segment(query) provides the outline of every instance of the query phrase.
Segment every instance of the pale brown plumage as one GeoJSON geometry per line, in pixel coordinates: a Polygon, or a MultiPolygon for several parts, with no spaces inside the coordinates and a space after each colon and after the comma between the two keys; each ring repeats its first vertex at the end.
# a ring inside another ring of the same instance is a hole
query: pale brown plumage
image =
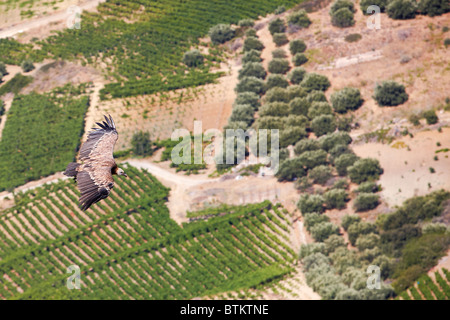
{"type": "Polygon", "coordinates": [[[113,156],[113,152],[114,146],[118,138],[118,134],[116,130],[115,124],[111,116],[105,117],[105,121],[96,124],[101,128],[94,128],[89,132],[87,141],[82,145],[79,155],[79,159],[83,163],[69,163],[64,174],[75,178],[80,192],[79,205],[82,210],[86,210],[93,204],[108,197],[111,190],[114,186],[113,174],[118,174],[126,176],[121,169],[118,168],[113,156]]]}

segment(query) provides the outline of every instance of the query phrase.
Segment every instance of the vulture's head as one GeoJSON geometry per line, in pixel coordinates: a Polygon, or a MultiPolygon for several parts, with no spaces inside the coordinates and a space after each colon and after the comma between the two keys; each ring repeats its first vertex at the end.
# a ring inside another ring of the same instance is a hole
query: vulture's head
{"type": "Polygon", "coordinates": [[[123,176],[127,177],[126,173],[122,170],[124,169],[118,168],[117,173],[118,174],[116,175],[123,176]]]}

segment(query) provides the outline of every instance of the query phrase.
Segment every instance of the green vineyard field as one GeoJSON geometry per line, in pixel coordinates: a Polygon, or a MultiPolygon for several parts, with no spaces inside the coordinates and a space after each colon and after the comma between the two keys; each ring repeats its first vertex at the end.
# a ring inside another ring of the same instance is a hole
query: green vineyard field
{"type": "Polygon", "coordinates": [[[77,193],[75,184],[71,181],[64,181],[36,189],[16,197],[16,206],[0,213],[0,299],[187,299],[234,290],[256,287],[280,278],[291,271],[296,254],[288,244],[288,216],[286,210],[269,202],[239,207],[232,213],[179,226],[170,217],[166,203],[169,190],[148,173],[124,164],[129,179],[116,179],[116,185],[110,197],[83,213],[77,207],[77,193]],[[81,290],[69,290],[66,286],[68,276],[67,268],[72,265],[80,266],[81,273],[81,290]]]}
{"type": "Polygon", "coordinates": [[[434,281],[430,276],[426,275],[421,277],[417,282],[417,286],[412,287],[399,295],[405,300],[450,300],[450,272],[446,269],[442,269],[442,272],[436,271],[434,274],[434,281]]]}
{"type": "Polygon", "coordinates": [[[74,160],[84,129],[84,116],[89,105],[89,97],[85,95],[85,85],[77,87],[68,86],[59,88],[50,93],[43,94],[33,93],[15,96],[7,116],[6,124],[2,133],[2,138],[0,142],[0,191],[9,190],[33,180],[64,170],[67,163],[74,160]]]}
{"type": "Polygon", "coordinates": [[[153,0],[115,1],[109,0],[98,6],[98,13],[83,13],[80,29],[67,29],[38,42],[41,50],[33,50],[30,44],[21,44],[14,40],[0,40],[0,60],[9,63],[20,64],[23,59],[30,58],[35,61],[41,61],[45,56],[68,60],[81,59],[84,63],[93,64],[103,61],[106,65],[105,73],[113,80],[101,92],[102,99],[124,97],[173,90],[180,88],[193,87],[214,81],[222,73],[211,73],[210,70],[221,58],[218,50],[211,48],[204,67],[191,70],[182,64],[182,57],[185,51],[199,44],[199,38],[206,36],[210,26],[221,23],[237,23],[240,19],[249,18],[255,19],[275,10],[279,5],[292,6],[300,1],[262,0],[250,0],[246,1],[200,0],[185,1],[177,0],[153,0]]]}

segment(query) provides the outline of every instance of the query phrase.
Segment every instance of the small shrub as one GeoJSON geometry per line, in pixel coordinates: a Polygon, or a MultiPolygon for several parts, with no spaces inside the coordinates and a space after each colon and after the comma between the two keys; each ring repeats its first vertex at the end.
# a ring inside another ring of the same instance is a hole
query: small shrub
{"type": "Polygon", "coordinates": [[[446,38],[444,41],[444,45],[447,49],[448,46],[450,46],[450,38],[446,38]]]}
{"type": "Polygon", "coordinates": [[[244,42],[243,51],[246,52],[252,50],[262,51],[264,49],[264,45],[263,44],[258,38],[254,37],[247,37],[244,42]]]}
{"type": "Polygon", "coordinates": [[[389,17],[393,19],[411,19],[415,18],[416,14],[417,7],[415,1],[407,0],[394,0],[390,2],[389,3],[386,8],[386,11],[389,17]]]}
{"type": "Polygon", "coordinates": [[[421,117],[415,114],[413,114],[409,117],[409,121],[415,126],[419,126],[420,125],[420,121],[421,117]]]}
{"type": "Polygon", "coordinates": [[[331,84],[327,77],[319,74],[313,73],[307,73],[302,81],[300,85],[304,88],[309,92],[315,90],[325,91],[329,88],[331,84]]]}
{"type": "Polygon", "coordinates": [[[194,50],[187,51],[183,56],[183,62],[186,66],[191,67],[195,67],[199,66],[203,64],[204,58],[200,51],[196,49],[192,49],[194,50]]]}
{"type": "Polygon", "coordinates": [[[355,198],[354,205],[354,209],[358,212],[371,210],[375,208],[379,205],[379,197],[377,194],[369,193],[361,193],[355,198]]]}
{"type": "Polygon", "coordinates": [[[273,40],[277,47],[283,46],[284,45],[288,43],[289,41],[285,33],[276,33],[274,34],[273,35],[273,40]]]}
{"type": "Polygon", "coordinates": [[[286,26],[283,20],[279,18],[278,18],[274,20],[272,20],[269,24],[269,32],[273,35],[277,33],[284,33],[286,29],[286,26]]]}
{"type": "Polygon", "coordinates": [[[150,156],[153,154],[152,143],[150,139],[150,133],[148,132],[139,131],[132,136],[131,144],[132,146],[132,150],[135,155],[142,156],[150,156]]]}
{"type": "Polygon", "coordinates": [[[304,10],[300,10],[298,11],[293,13],[287,18],[287,22],[291,25],[294,25],[301,28],[308,28],[311,23],[311,21],[307,15],[306,11],[304,10]]]}
{"type": "Polygon", "coordinates": [[[307,57],[302,53],[298,53],[294,55],[292,59],[294,65],[296,66],[300,66],[304,64],[308,61],[307,57]]]}
{"type": "Polygon", "coordinates": [[[240,69],[238,78],[241,79],[245,77],[255,77],[261,79],[265,79],[267,73],[261,63],[255,62],[251,62],[247,63],[240,69]]]}
{"type": "Polygon", "coordinates": [[[335,92],[331,95],[331,102],[334,109],[337,113],[343,114],[349,111],[353,111],[358,109],[363,103],[359,89],[347,87],[339,91],[335,92]]]}
{"type": "Polygon", "coordinates": [[[385,81],[376,86],[375,90],[374,97],[379,106],[396,106],[402,104],[408,100],[408,95],[405,91],[405,87],[401,84],[399,84],[394,81],[385,81]]]}
{"type": "Polygon", "coordinates": [[[345,36],[344,40],[347,42],[353,43],[351,42],[356,42],[362,39],[362,35],[358,33],[353,33],[351,34],[350,34],[346,36],[345,36]]]}
{"type": "Polygon", "coordinates": [[[292,70],[288,75],[288,78],[291,83],[294,84],[300,84],[306,74],[306,70],[302,67],[297,67],[293,69],[292,70]]]}
{"type": "Polygon", "coordinates": [[[32,70],[36,68],[35,67],[32,61],[30,60],[24,60],[21,65],[22,70],[26,73],[32,71],[32,70]]]}
{"type": "Polygon", "coordinates": [[[215,44],[221,44],[232,39],[235,35],[235,31],[232,29],[230,25],[226,24],[219,24],[215,26],[214,26],[210,29],[208,33],[210,37],[212,42],[215,44]]]}
{"type": "Polygon", "coordinates": [[[431,125],[434,124],[438,123],[438,116],[437,116],[435,111],[433,110],[427,110],[422,113],[422,115],[426,120],[427,124],[431,125]]]}
{"type": "Polygon", "coordinates": [[[271,73],[282,74],[286,74],[289,70],[290,69],[289,62],[285,59],[273,59],[273,60],[269,62],[268,69],[269,72],[271,73]]]}
{"type": "Polygon", "coordinates": [[[353,17],[353,12],[351,11],[347,8],[342,8],[334,12],[331,16],[331,22],[333,26],[336,26],[342,28],[353,26],[355,23],[355,21],[353,17]]]}
{"type": "Polygon", "coordinates": [[[294,39],[296,40],[292,40],[289,45],[289,49],[292,55],[294,55],[298,53],[303,53],[306,49],[307,47],[304,41],[300,39],[294,39]]]}

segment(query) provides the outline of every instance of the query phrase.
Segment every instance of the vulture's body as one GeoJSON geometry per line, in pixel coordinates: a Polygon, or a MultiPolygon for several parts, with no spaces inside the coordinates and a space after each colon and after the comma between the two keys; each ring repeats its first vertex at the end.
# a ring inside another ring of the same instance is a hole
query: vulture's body
{"type": "Polygon", "coordinates": [[[86,210],[93,204],[108,197],[112,188],[114,187],[114,182],[113,175],[116,174],[126,176],[122,169],[118,168],[113,156],[114,145],[118,138],[118,134],[113,120],[110,115],[109,118],[105,116],[106,121],[97,124],[101,128],[94,128],[89,132],[87,141],[82,146],[79,155],[79,160],[83,163],[69,163],[64,174],[67,176],[74,177],[77,182],[78,188],[81,194],[79,200],[79,205],[82,210],[86,210]]]}

